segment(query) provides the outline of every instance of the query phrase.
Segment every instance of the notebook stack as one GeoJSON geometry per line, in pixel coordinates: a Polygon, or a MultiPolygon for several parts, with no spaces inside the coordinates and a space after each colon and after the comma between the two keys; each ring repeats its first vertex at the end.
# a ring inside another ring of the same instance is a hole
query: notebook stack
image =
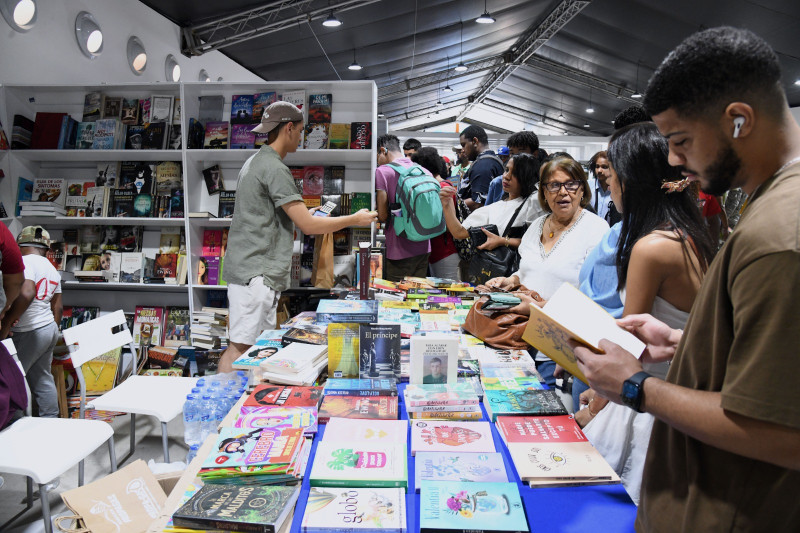
{"type": "Polygon", "coordinates": [[[481,420],[482,416],[478,396],[471,385],[463,383],[429,385],[419,384],[408,384],[404,392],[406,409],[408,413],[409,419],[458,420],[481,420]]]}

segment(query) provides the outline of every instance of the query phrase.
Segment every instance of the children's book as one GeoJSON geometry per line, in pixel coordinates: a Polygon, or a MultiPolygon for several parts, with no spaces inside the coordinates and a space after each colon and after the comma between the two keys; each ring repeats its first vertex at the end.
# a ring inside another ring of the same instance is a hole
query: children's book
{"type": "Polygon", "coordinates": [[[498,416],[505,415],[528,415],[545,416],[566,415],[568,412],[555,391],[551,390],[521,389],[512,389],[508,390],[485,390],[483,402],[491,421],[495,421],[498,416]]]}
{"type": "Polygon", "coordinates": [[[396,379],[392,378],[373,379],[369,378],[359,379],[351,379],[329,378],[324,384],[325,395],[338,396],[397,396],[398,391],[396,379]]]}
{"type": "Polygon", "coordinates": [[[328,374],[334,378],[359,378],[359,324],[334,323],[336,324],[329,324],[327,332],[328,342],[328,374]]]}
{"type": "Polygon", "coordinates": [[[413,456],[420,451],[443,452],[449,451],[468,452],[496,452],[489,422],[484,421],[472,422],[440,421],[430,420],[428,421],[416,421],[411,424],[411,451],[413,456]]]}
{"type": "Polygon", "coordinates": [[[481,453],[435,452],[419,452],[415,457],[415,481],[418,492],[421,482],[426,481],[481,482],[509,482],[508,475],[501,454],[496,452],[481,453]]]}
{"type": "Polygon", "coordinates": [[[458,337],[438,335],[412,336],[410,343],[410,360],[411,370],[410,383],[421,384],[435,384],[456,383],[457,379],[458,345],[458,337]]]}
{"type": "MultiPolygon", "coordinates": [[[[280,429],[267,427],[254,429],[242,428],[221,428],[214,449],[202,464],[202,469],[251,466],[279,466],[287,468],[296,455],[300,442],[303,438],[303,429],[280,429]]],[[[201,478],[204,472],[201,469],[201,478]]]]}
{"type": "Polygon", "coordinates": [[[398,420],[398,398],[394,396],[362,397],[349,396],[325,396],[319,410],[319,422],[325,424],[332,417],[393,420],[398,420]]]}
{"type": "Polygon", "coordinates": [[[329,442],[356,442],[379,443],[394,443],[403,444],[407,443],[408,423],[404,420],[359,419],[334,417],[328,420],[325,430],[324,441],[329,442]]]}
{"type": "Polygon", "coordinates": [[[406,444],[380,444],[328,442],[324,440],[318,444],[310,476],[310,486],[315,487],[346,487],[350,488],[375,487],[407,487],[406,444]]]}
{"type": "Polygon", "coordinates": [[[359,329],[360,340],[359,345],[360,358],[359,365],[359,377],[364,378],[378,378],[382,377],[399,378],[400,374],[401,328],[396,324],[360,324],[359,329]]]}
{"type": "Polygon", "coordinates": [[[517,483],[456,482],[444,481],[425,481],[421,483],[420,498],[420,530],[425,533],[435,531],[439,532],[448,531],[464,532],[481,531],[504,532],[504,531],[527,532],[529,528],[517,483]]]}
{"type": "Polygon", "coordinates": [[[256,429],[260,428],[295,429],[301,429],[306,434],[313,434],[317,432],[317,408],[294,407],[263,406],[253,408],[239,414],[232,425],[237,428],[256,429]]]}
{"type": "Polygon", "coordinates": [[[645,344],[632,334],[617,325],[615,319],[601,307],[569,283],[563,283],[543,307],[531,305],[530,319],[523,335],[523,339],[553,360],[574,376],[588,383],[585,377],[578,367],[572,350],[567,343],[571,339],[576,340],[598,353],[603,353],[599,346],[599,341],[605,338],[617,344],[638,358],[644,350],[645,344]]]}
{"type": "Polygon", "coordinates": [[[405,492],[402,488],[353,488],[345,490],[334,488],[312,487],[309,491],[301,528],[302,533],[311,533],[331,531],[340,531],[374,533],[382,532],[403,533],[407,532],[405,492]]]}
{"type": "Polygon", "coordinates": [[[162,337],[162,330],[164,311],[164,307],[154,307],[136,306],[135,313],[133,333],[133,339],[136,346],[143,346],[158,345],[162,337]]]}

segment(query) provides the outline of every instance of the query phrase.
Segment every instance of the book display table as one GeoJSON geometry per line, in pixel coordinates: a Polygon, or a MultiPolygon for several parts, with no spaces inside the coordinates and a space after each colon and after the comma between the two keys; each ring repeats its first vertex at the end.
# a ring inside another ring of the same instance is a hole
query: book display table
{"type": "MultiPolygon", "coordinates": [[[[497,451],[501,454],[510,480],[517,483],[523,500],[530,530],[537,533],[548,532],[573,532],[600,531],[612,533],[633,531],[636,509],[622,485],[608,485],[548,488],[531,488],[520,481],[507,448],[493,424],[492,433],[497,451]]],[[[147,533],[160,533],[173,512],[177,509],[186,486],[194,481],[204,459],[212,450],[216,436],[212,434],[204,443],[197,455],[179,480],[169,497],[161,516],[152,523],[147,533]]],[[[325,431],[325,424],[320,424],[313,445],[292,520],[291,533],[298,533],[302,531],[301,525],[309,493],[309,477],[318,445],[325,431]]],[[[408,445],[408,487],[406,495],[407,513],[407,529],[409,533],[419,531],[419,512],[420,496],[417,492],[414,477],[415,465],[409,440],[408,445]]],[[[399,384],[399,416],[405,421],[408,417],[403,399],[404,384],[399,384]]],[[[233,420],[242,400],[232,410],[226,419],[229,425],[233,420]]],[[[483,419],[489,421],[483,404],[481,404],[483,419]]]]}

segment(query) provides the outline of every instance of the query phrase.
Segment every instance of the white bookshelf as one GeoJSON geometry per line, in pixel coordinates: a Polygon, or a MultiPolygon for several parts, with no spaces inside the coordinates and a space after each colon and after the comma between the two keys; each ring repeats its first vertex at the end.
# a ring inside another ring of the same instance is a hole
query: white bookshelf
{"type": "Polygon", "coordinates": [[[165,94],[180,98],[181,112],[182,150],[12,150],[0,152],[0,166],[7,177],[0,179],[0,196],[9,214],[14,214],[19,176],[29,179],[40,178],[93,179],[98,163],[110,161],[180,161],[183,167],[184,207],[186,219],[134,218],[10,217],[2,220],[15,235],[24,225],[43,225],[55,240],[60,240],[64,229],[84,227],[90,225],[143,226],[143,250],[147,257],[155,257],[162,228],[184,228],[188,263],[188,284],[181,286],[157,284],[99,283],[64,281],[65,305],[99,305],[103,310],[121,309],[132,312],[136,305],[184,305],[193,310],[204,305],[208,290],[226,290],[227,286],[204,286],[195,284],[197,261],[202,254],[203,230],[228,228],[232,219],[188,217],[189,212],[218,212],[218,195],[208,195],[202,176],[202,170],[215,164],[220,164],[227,191],[236,189],[240,167],[257,150],[238,150],[186,149],[186,141],[189,119],[199,116],[199,96],[223,95],[225,104],[221,120],[229,120],[232,95],[302,89],[308,94],[331,93],[333,99],[332,122],[371,122],[373,132],[371,150],[300,150],[287,156],[285,163],[290,166],[320,165],[345,167],[345,192],[371,192],[373,208],[377,110],[377,88],[373,81],[344,81],[340,82],[299,82],[231,83],[222,82],[144,83],[109,85],[0,85],[0,118],[10,143],[14,114],[21,114],[33,119],[37,112],[66,112],[78,121],[82,118],[84,97],[90,91],[100,91],[105,95],[140,99],[165,94]]]}

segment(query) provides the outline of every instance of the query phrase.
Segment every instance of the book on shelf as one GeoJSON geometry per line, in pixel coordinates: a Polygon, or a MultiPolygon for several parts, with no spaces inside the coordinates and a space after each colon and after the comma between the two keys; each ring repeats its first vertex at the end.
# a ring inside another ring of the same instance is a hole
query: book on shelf
{"type": "Polygon", "coordinates": [[[163,278],[166,283],[177,284],[177,270],[178,254],[174,253],[170,253],[166,254],[156,254],[154,264],[153,278],[163,278]]]}
{"type": "Polygon", "coordinates": [[[2,126],[2,123],[0,123],[0,150],[8,150],[10,147],[6,134],[2,126]]]}
{"type": "Polygon", "coordinates": [[[309,491],[307,504],[301,527],[302,533],[312,533],[329,531],[406,533],[407,529],[405,493],[401,488],[355,488],[345,489],[318,487],[312,487],[309,491]]]}
{"type": "Polygon", "coordinates": [[[199,105],[198,120],[203,124],[210,122],[219,121],[223,121],[223,116],[225,101],[224,97],[221,95],[206,95],[198,97],[199,105]]]}
{"type": "Polygon", "coordinates": [[[103,102],[102,119],[121,119],[122,97],[116,97],[106,96],[103,102]]]}
{"type": "Polygon", "coordinates": [[[250,125],[252,121],[253,115],[254,95],[233,95],[231,103],[230,121],[231,125],[235,124],[246,125],[250,125]]]}
{"type": "Polygon", "coordinates": [[[66,244],[62,242],[51,242],[49,247],[46,253],[46,257],[57,271],[64,271],[64,265],[66,254],[66,244]]]}
{"type": "Polygon", "coordinates": [[[13,122],[11,140],[11,149],[26,149],[30,148],[34,125],[34,121],[23,115],[14,115],[13,122]]]}
{"type": "Polygon", "coordinates": [[[153,195],[146,193],[139,193],[141,194],[136,194],[133,200],[133,208],[132,217],[147,218],[155,215],[154,210],[154,199],[153,195]]]}
{"type": "Polygon", "coordinates": [[[329,145],[330,125],[329,123],[321,124],[323,123],[313,124],[310,123],[305,126],[304,133],[304,143],[303,147],[306,149],[327,149],[329,145]]]}
{"type": "Polygon", "coordinates": [[[635,356],[640,357],[646,345],[632,334],[617,325],[615,319],[596,303],[569,283],[563,283],[543,307],[532,305],[530,318],[523,334],[524,340],[557,363],[574,376],[587,384],[586,378],[578,367],[572,350],[566,342],[570,339],[576,340],[598,353],[603,353],[599,346],[600,339],[607,339],[617,344],[635,356]]]}
{"type": "Polygon", "coordinates": [[[329,325],[327,329],[328,359],[328,368],[329,376],[336,378],[359,378],[359,324],[336,323],[329,325]]]}
{"type": "Polygon", "coordinates": [[[236,195],[236,191],[220,191],[219,195],[218,214],[218,218],[232,218],[234,213],[236,195]]]}
{"type": "Polygon", "coordinates": [[[155,164],[155,184],[154,193],[160,195],[170,195],[172,190],[182,187],[181,173],[182,174],[181,162],[175,161],[163,161],[155,164]]]}
{"type": "Polygon", "coordinates": [[[470,421],[466,422],[427,420],[411,422],[411,454],[415,455],[418,451],[443,452],[453,451],[464,452],[496,452],[489,422],[481,421],[470,421]]]}
{"type": "Polygon", "coordinates": [[[330,123],[329,142],[329,149],[349,149],[351,133],[350,129],[351,125],[348,123],[330,123]]]}
{"type": "Polygon", "coordinates": [[[308,97],[308,117],[307,122],[310,124],[330,123],[332,114],[332,94],[328,93],[326,94],[310,94],[308,97]]]}
{"type": "Polygon", "coordinates": [[[15,216],[20,216],[21,203],[31,201],[33,192],[33,181],[19,176],[17,187],[17,197],[15,209],[15,216]]]}
{"type": "Polygon", "coordinates": [[[113,213],[113,217],[132,217],[136,216],[134,210],[134,201],[137,196],[136,189],[115,189],[112,191],[113,213]]]}
{"type": "Polygon", "coordinates": [[[166,149],[176,150],[180,150],[182,147],[182,132],[180,124],[171,124],[169,128],[169,132],[166,149]]]}
{"type": "Polygon", "coordinates": [[[309,478],[311,487],[407,487],[406,449],[405,444],[387,444],[355,443],[327,442],[324,438],[317,446],[316,453],[309,478]]]}
{"type": "Polygon", "coordinates": [[[94,144],[95,128],[95,122],[80,122],[77,127],[75,145],[75,149],[92,149],[94,144]]]}
{"type": "Polygon", "coordinates": [[[359,344],[359,377],[364,378],[400,378],[400,353],[401,349],[400,326],[395,324],[361,324],[359,328],[360,339],[359,344]]]}
{"type": "Polygon", "coordinates": [[[160,343],[166,347],[172,347],[176,348],[188,344],[190,337],[190,321],[189,308],[181,306],[166,307],[165,317],[166,318],[163,337],[160,343]]]}
{"type": "Polygon", "coordinates": [[[507,415],[526,415],[545,416],[564,415],[569,414],[555,390],[520,389],[510,389],[508,390],[485,390],[483,402],[489,417],[494,422],[498,416],[507,415]]]}
{"type": "Polygon", "coordinates": [[[144,254],[140,252],[125,252],[121,254],[120,273],[120,282],[127,283],[138,283],[142,282],[142,277],[144,258],[144,254]]]}
{"type": "Polygon", "coordinates": [[[95,123],[93,144],[91,148],[94,149],[110,150],[119,148],[121,136],[120,127],[121,122],[117,119],[98,119],[95,123]]]}
{"type": "Polygon", "coordinates": [[[415,457],[415,484],[418,493],[422,481],[481,482],[510,482],[501,453],[495,452],[456,452],[452,451],[442,452],[426,452],[420,451],[415,457]]]}
{"type": "Polygon", "coordinates": [[[62,120],[61,132],[60,132],[57,149],[75,149],[77,137],[78,121],[67,115],[65,115],[62,120]]]}
{"type": "Polygon", "coordinates": [[[398,396],[376,396],[372,397],[354,396],[325,396],[319,409],[319,422],[324,424],[333,417],[364,419],[398,420],[398,396]]]}
{"type": "Polygon", "coordinates": [[[133,340],[136,346],[144,346],[157,345],[161,342],[164,313],[164,307],[156,307],[136,306],[134,319],[133,340]]]}
{"type": "MultiPolygon", "coordinates": [[[[371,193],[361,193],[357,192],[355,193],[351,193],[350,204],[350,214],[353,214],[357,212],[362,209],[371,209],[372,204],[371,193]]],[[[371,235],[367,240],[371,241],[371,235]]]]}
{"type": "Polygon", "coordinates": [[[420,488],[420,520],[419,525],[421,533],[442,532],[448,531],[468,533],[476,531],[509,532],[526,532],[530,531],[517,483],[505,482],[422,481],[420,488]]]}
{"type": "Polygon", "coordinates": [[[351,125],[350,149],[364,149],[368,150],[372,148],[372,126],[371,122],[352,122],[351,125]]]}
{"type": "Polygon", "coordinates": [[[35,116],[32,134],[31,133],[30,149],[57,149],[61,132],[64,117],[69,116],[65,113],[49,112],[37,112],[35,116]]]}
{"type": "Polygon", "coordinates": [[[208,122],[205,127],[205,134],[203,146],[204,149],[227,149],[228,145],[228,136],[229,126],[228,122],[208,122]]]}
{"type": "Polygon", "coordinates": [[[64,206],[67,194],[66,187],[66,180],[62,178],[34,178],[33,183],[31,201],[36,202],[51,202],[53,205],[64,206]]]}
{"type": "Polygon", "coordinates": [[[177,356],[177,349],[157,345],[155,346],[150,346],[147,350],[147,355],[148,365],[152,368],[167,369],[171,368],[177,356]]]}
{"type": "Polygon", "coordinates": [[[121,107],[121,115],[120,113],[121,122],[126,125],[135,125],[139,123],[139,103],[138,99],[122,98],[121,107]]]}
{"type": "Polygon", "coordinates": [[[169,218],[184,218],[185,211],[184,210],[184,190],[180,188],[172,190],[169,199],[169,218]]]}
{"type": "Polygon", "coordinates": [[[158,253],[163,254],[178,254],[184,244],[182,236],[182,228],[164,228],[161,230],[158,253]]]}
{"type": "Polygon", "coordinates": [[[101,118],[104,105],[104,95],[99,91],[92,91],[87,93],[84,98],[84,104],[83,113],[81,121],[84,122],[93,122],[101,118]]]}
{"type": "Polygon", "coordinates": [[[286,101],[294,105],[304,113],[304,116],[307,116],[307,111],[305,106],[306,96],[305,90],[290,90],[284,92],[278,96],[278,100],[286,101]]]}
{"type": "Polygon", "coordinates": [[[423,384],[453,384],[457,382],[458,337],[438,335],[413,336],[410,341],[410,383],[423,384]]]}
{"type": "Polygon", "coordinates": [[[252,124],[258,124],[262,120],[263,112],[268,106],[277,101],[277,93],[273,91],[269,92],[263,92],[253,95],[252,116],[252,124]]]}
{"type": "Polygon", "coordinates": [[[224,182],[220,166],[217,164],[207,168],[202,171],[205,184],[209,195],[218,194],[220,191],[225,190],[224,182]]]}
{"type": "Polygon", "coordinates": [[[20,202],[20,216],[49,216],[53,217],[58,216],[66,216],[66,209],[61,205],[54,202],[20,202]]]}
{"type": "Polygon", "coordinates": [[[206,229],[203,234],[202,251],[202,256],[209,257],[222,255],[222,237],[223,233],[221,229],[206,229]]]}
{"type": "Polygon", "coordinates": [[[396,379],[392,378],[363,378],[359,379],[345,378],[328,378],[325,384],[325,394],[332,396],[397,396],[398,392],[396,379]]]}
{"type": "Polygon", "coordinates": [[[140,125],[130,124],[125,126],[125,134],[124,149],[129,150],[143,150],[143,145],[145,130],[145,125],[140,125]]]}
{"type": "Polygon", "coordinates": [[[390,443],[403,444],[407,443],[408,423],[404,420],[372,419],[363,419],[336,417],[331,417],[326,424],[324,439],[327,442],[343,442],[390,443]]]}
{"type": "Polygon", "coordinates": [[[198,285],[208,285],[215,286],[219,284],[220,262],[220,256],[204,256],[197,259],[198,261],[196,281],[198,285]]]}
{"type": "Polygon", "coordinates": [[[142,150],[162,150],[166,148],[169,137],[169,124],[165,122],[149,122],[144,124],[144,130],[142,134],[142,150]]]}
{"type": "Polygon", "coordinates": [[[150,112],[149,123],[172,123],[174,96],[170,95],[154,95],[151,96],[150,103],[150,112]]]}
{"type": "Polygon", "coordinates": [[[303,195],[322,195],[324,188],[324,182],[325,170],[323,166],[305,166],[303,170],[302,189],[303,195]]]}
{"type": "Polygon", "coordinates": [[[255,148],[255,133],[251,131],[254,126],[248,123],[249,124],[232,124],[230,128],[230,149],[251,149],[255,148]]]}

